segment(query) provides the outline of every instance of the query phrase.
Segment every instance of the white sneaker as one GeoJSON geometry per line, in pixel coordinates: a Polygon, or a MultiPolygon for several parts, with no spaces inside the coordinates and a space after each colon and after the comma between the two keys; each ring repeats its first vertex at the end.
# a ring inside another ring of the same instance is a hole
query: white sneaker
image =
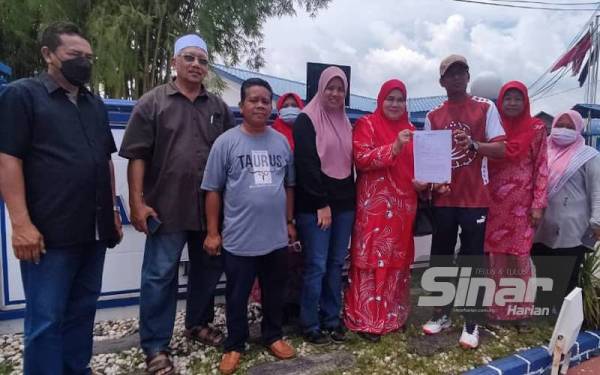
{"type": "Polygon", "coordinates": [[[460,346],[464,349],[474,349],[478,347],[479,343],[479,328],[476,324],[471,334],[467,330],[466,325],[464,325],[462,333],[459,342],[460,346]]]}
{"type": "Polygon", "coordinates": [[[447,315],[444,315],[436,319],[432,318],[422,326],[422,329],[425,334],[431,335],[439,333],[443,330],[447,329],[451,327],[451,321],[447,315]]]}

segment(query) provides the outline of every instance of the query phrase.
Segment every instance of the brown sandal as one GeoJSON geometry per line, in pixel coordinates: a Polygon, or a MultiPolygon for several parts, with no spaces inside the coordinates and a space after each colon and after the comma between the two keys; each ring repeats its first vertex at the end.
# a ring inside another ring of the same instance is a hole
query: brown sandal
{"type": "Polygon", "coordinates": [[[184,331],[184,336],[189,339],[202,343],[206,345],[217,347],[221,345],[224,340],[224,336],[222,332],[218,329],[207,326],[205,327],[195,327],[188,329],[184,331]]]}
{"type": "Polygon", "coordinates": [[[146,358],[147,373],[153,375],[157,374],[162,371],[167,370],[160,375],[175,375],[175,368],[169,357],[169,353],[161,351],[153,355],[146,358]]]}

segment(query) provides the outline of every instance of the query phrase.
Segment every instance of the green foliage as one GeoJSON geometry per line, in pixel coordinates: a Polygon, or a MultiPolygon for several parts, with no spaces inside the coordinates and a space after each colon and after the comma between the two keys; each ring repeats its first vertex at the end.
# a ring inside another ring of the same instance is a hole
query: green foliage
{"type": "Polygon", "coordinates": [[[599,243],[596,244],[595,251],[586,255],[579,277],[579,286],[582,288],[583,296],[584,318],[586,326],[591,329],[600,329],[600,258],[599,243]]]}
{"type": "Polygon", "coordinates": [[[13,369],[13,367],[7,363],[1,362],[0,363],[0,375],[8,375],[12,373],[13,369]]]}
{"type": "Polygon", "coordinates": [[[166,81],[170,75],[170,63],[175,36],[188,32],[197,32],[203,36],[209,46],[211,57],[218,55],[231,64],[237,64],[243,61],[250,67],[255,69],[264,65],[262,27],[268,18],[296,14],[296,9],[303,9],[314,16],[319,9],[326,7],[330,0],[169,0],[131,0],[127,1],[111,0],[20,0],[0,0],[0,60],[13,67],[16,77],[29,76],[44,68],[36,40],[38,32],[48,23],[58,20],[70,20],[80,25],[91,41],[97,58],[94,68],[93,85],[110,97],[136,98],[154,86],[166,81]]]}
{"type": "Polygon", "coordinates": [[[49,23],[59,20],[70,20],[78,24],[85,26],[86,15],[91,7],[91,0],[66,0],[58,1],[36,0],[23,0],[19,1],[9,0],[0,0],[0,60],[12,67],[14,76],[19,78],[29,76],[45,68],[39,51],[40,47],[37,42],[39,31],[49,23]]]}

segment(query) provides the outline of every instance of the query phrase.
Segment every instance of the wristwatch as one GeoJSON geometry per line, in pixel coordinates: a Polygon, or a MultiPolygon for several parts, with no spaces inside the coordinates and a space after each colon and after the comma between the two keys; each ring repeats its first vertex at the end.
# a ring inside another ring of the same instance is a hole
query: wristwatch
{"type": "Polygon", "coordinates": [[[469,150],[477,152],[479,148],[479,143],[476,141],[472,140],[472,138],[469,138],[470,141],[469,150]]]}
{"type": "Polygon", "coordinates": [[[114,205],[113,207],[113,211],[119,213],[120,213],[120,207],[118,205],[114,205]]]}
{"type": "Polygon", "coordinates": [[[296,223],[295,219],[288,219],[287,222],[288,226],[290,224],[295,225],[296,223]]]}

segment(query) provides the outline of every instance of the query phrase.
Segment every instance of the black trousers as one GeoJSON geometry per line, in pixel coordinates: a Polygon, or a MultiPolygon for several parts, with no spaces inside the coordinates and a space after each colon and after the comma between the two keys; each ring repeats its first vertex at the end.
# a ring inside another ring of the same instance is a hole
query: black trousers
{"type": "Polygon", "coordinates": [[[558,314],[560,307],[565,296],[571,292],[578,284],[578,278],[585,254],[588,250],[582,246],[578,246],[570,248],[561,248],[553,249],[541,243],[536,243],[532,245],[531,253],[532,259],[536,269],[536,278],[544,277],[551,278],[554,282],[554,294],[549,298],[545,298],[540,301],[536,300],[536,304],[542,307],[549,306],[556,310],[554,313],[558,314]]]}
{"type": "Polygon", "coordinates": [[[262,312],[263,316],[261,325],[262,343],[267,346],[282,338],[282,324],[287,265],[287,246],[262,256],[237,256],[225,250],[223,252],[225,268],[225,273],[227,278],[226,295],[226,315],[228,335],[224,343],[224,352],[232,351],[243,352],[249,335],[247,312],[248,301],[254,280],[258,277],[261,293],[262,312]]]}
{"type": "MultiPolygon", "coordinates": [[[[470,267],[481,270],[485,269],[484,258],[484,251],[485,233],[488,208],[439,207],[433,207],[433,228],[430,267],[450,267],[454,266],[465,267],[470,267]],[[458,232],[460,227],[460,248],[456,258],[454,258],[458,232]]],[[[449,315],[452,310],[452,304],[435,309],[436,315],[444,314],[449,315]]],[[[469,314],[469,318],[477,318],[477,314],[469,314]]],[[[448,280],[456,283],[456,279],[448,280]]]]}
{"type": "Polygon", "coordinates": [[[187,243],[188,247],[189,261],[187,294],[186,307],[185,326],[188,330],[194,327],[205,327],[214,320],[214,300],[216,287],[224,270],[222,256],[209,256],[203,248],[203,243],[206,236],[206,232],[193,231],[188,233],[188,239],[187,243]]]}

